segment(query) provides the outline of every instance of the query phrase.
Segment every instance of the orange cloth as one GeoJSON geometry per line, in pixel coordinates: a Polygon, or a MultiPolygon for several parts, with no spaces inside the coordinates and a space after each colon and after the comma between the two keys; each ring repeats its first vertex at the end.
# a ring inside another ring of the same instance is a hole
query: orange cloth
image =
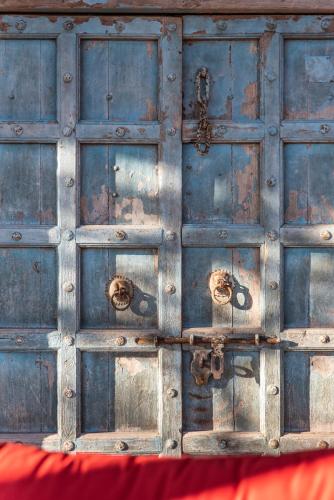
{"type": "Polygon", "coordinates": [[[34,447],[15,444],[5,444],[0,447],[0,500],[152,500],[271,500],[334,500],[334,451],[329,450],[285,455],[277,458],[252,456],[242,457],[159,459],[155,457],[119,457],[95,454],[66,455],[61,453],[48,453],[34,447]]]}

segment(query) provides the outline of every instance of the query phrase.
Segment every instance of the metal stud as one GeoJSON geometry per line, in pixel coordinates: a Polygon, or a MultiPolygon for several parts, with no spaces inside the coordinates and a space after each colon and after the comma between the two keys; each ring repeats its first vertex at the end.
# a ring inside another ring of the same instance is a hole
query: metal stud
{"type": "Polygon", "coordinates": [[[172,231],[166,231],[165,235],[165,239],[168,241],[174,241],[176,238],[176,233],[172,231]]]}
{"type": "Polygon", "coordinates": [[[115,443],[115,450],[118,451],[124,451],[128,449],[128,446],[126,442],[122,441],[119,441],[115,443]]]}
{"type": "Polygon", "coordinates": [[[276,29],[277,25],[277,23],[273,21],[267,21],[266,24],[266,28],[271,31],[274,31],[276,29]]]}
{"type": "Polygon", "coordinates": [[[74,284],[70,282],[65,282],[63,285],[63,290],[68,293],[69,293],[73,292],[74,288],[74,284]]]}
{"type": "Polygon", "coordinates": [[[277,181],[277,179],[273,176],[269,178],[266,181],[267,186],[270,187],[274,187],[276,185],[277,181]]]}
{"type": "Polygon", "coordinates": [[[15,98],[15,96],[13,92],[11,92],[8,97],[10,100],[14,100],[15,98]]]}
{"type": "Polygon", "coordinates": [[[66,441],[63,443],[63,447],[62,447],[64,452],[69,452],[74,450],[75,449],[75,445],[73,441],[66,441]]]}
{"type": "Polygon", "coordinates": [[[168,439],[166,442],[166,448],[169,449],[176,449],[178,445],[177,441],[172,439],[168,439]]]}
{"type": "Polygon", "coordinates": [[[267,238],[271,241],[276,241],[278,238],[278,232],[274,230],[270,230],[272,231],[267,232],[267,238]]]}
{"type": "Polygon", "coordinates": [[[176,288],[174,284],[168,284],[165,288],[165,292],[170,295],[172,295],[176,293],[176,288]]]}
{"type": "Polygon", "coordinates": [[[329,343],[330,341],[330,337],[327,335],[322,335],[320,339],[321,343],[329,343]]]}
{"type": "Polygon", "coordinates": [[[116,164],[113,168],[113,169],[115,172],[120,170],[120,167],[117,165],[116,164]]]}
{"type": "Polygon", "coordinates": [[[122,336],[120,336],[115,339],[115,344],[118,346],[122,346],[126,344],[126,338],[122,336]]]}
{"type": "Polygon", "coordinates": [[[72,135],[73,129],[73,128],[69,126],[66,126],[64,127],[62,132],[65,137],[68,137],[72,135]]]}
{"type": "Polygon", "coordinates": [[[227,447],[227,441],[225,440],[221,440],[220,443],[220,448],[222,449],[226,449],[227,447]]]}
{"type": "Polygon", "coordinates": [[[18,125],[17,125],[12,128],[14,129],[12,129],[16,136],[21,136],[23,134],[24,130],[22,126],[18,125]]]}
{"type": "Polygon", "coordinates": [[[325,31],[329,29],[331,23],[331,19],[327,18],[323,18],[325,19],[322,19],[320,25],[321,25],[321,29],[325,31]]]}
{"type": "Polygon", "coordinates": [[[171,136],[175,136],[176,134],[176,129],[173,127],[167,129],[167,134],[171,136]]]}
{"type": "Polygon", "coordinates": [[[167,27],[168,31],[172,32],[176,31],[177,27],[175,23],[169,23],[167,27]]]}
{"type": "Polygon", "coordinates": [[[15,344],[20,345],[22,345],[24,342],[24,338],[21,336],[17,336],[15,339],[15,344]]]}
{"type": "Polygon", "coordinates": [[[227,127],[223,125],[220,125],[216,127],[214,134],[217,137],[222,137],[226,134],[227,130],[227,127]]]}
{"type": "Polygon", "coordinates": [[[22,238],[22,234],[19,232],[13,232],[11,237],[12,239],[12,240],[16,241],[20,241],[22,238]]]}
{"type": "Polygon", "coordinates": [[[74,236],[74,232],[70,230],[65,230],[63,234],[63,239],[67,241],[69,241],[73,240],[74,236]]]}
{"type": "Polygon", "coordinates": [[[330,240],[332,237],[332,233],[330,231],[326,230],[325,230],[320,233],[320,237],[324,240],[330,240]]]}
{"type": "Polygon", "coordinates": [[[106,99],[109,101],[111,101],[113,97],[114,96],[110,93],[109,92],[106,96],[106,99]]]}
{"type": "Polygon", "coordinates": [[[177,397],[178,393],[178,391],[177,390],[173,388],[169,388],[167,391],[167,393],[168,397],[173,398],[177,397]]]}
{"type": "Polygon", "coordinates": [[[74,391],[68,387],[67,386],[64,390],[64,396],[69,399],[73,398],[74,396],[74,391]]]}
{"type": "Polygon", "coordinates": [[[64,29],[67,31],[71,31],[73,29],[74,25],[72,21],[65,21],[63,24],[64,29]]]}
{"type": "Polygon", "coordinates": [[[272,395],[277,395],[279,391],[279,388],[276,386],[272,384],[271,384],[267,386],[267,394],[272,395]]]}
{"type": "Polygon", "coordinates": [[[71,73],[67,72],[68,73],[64,73],[63,77],[63,81],[66,83],[68,83],[72,81],[73,77],[71,73]]]}
{"type": "Polygon", "coordinates": [[[227,239],[228,235],[228,231],[224,230],[220,230],[222,231],[219,231],[218,236],[220,239],[225,239],[223,240],[227,239]]]}
{"type": "Polygon", "coordinates": [[[330,130],[330,126],[327,124],[322,124],[320,127],[320,132],[323,134],[327,134],[330,130]]]}
{"type": "Polygon", "coordinates": [[[168,80],[172,82],[176,80],[176,74],[174,73],[169,73],[167,77],[168,80]]]}
{"type": "Polygon", "coordinates": [[[279,446],[279,440],[275,439],[270,439],[268,443],[269,447],[273,449],[277,449],[279,446]]]}
{"type": "Polygon", "coordinates": [[[275,281],[270,281],[269,284],[270,289],[274,290],[278,289],[278,283],[275,281]]]}
{"type": "Polygon", "coordinates": [[[16,30],[17,29],[19,31],[24,31],[27,25],[27,24],[24,20],[20,20],[15,23],[16,30]]]}
{"type": "Polygon", "coordinates": [[[277,78],[275,73],[272,71],[266,71],[264,74],[266,79],[270,82],[272,82],[277,78]]]}
{"type": "Polygon", "coordinates": [[[224,31],[226,30],[228,25],[226,21],[222,20],[221,20],[217,22],[216,25],[219,31],[224,31]]]}
{"type": "Polygon", "coordinates": [[[320,440],[317,444],[317,447],[321,449],[325,449],[329,448],[329,444],[328,442],[324,440],[320,440]]]}
{"type": "Polygon", "coordinates": [[[123,23],[117,22],[116,21],[115,28],[118,33],[122,33],[120,32],[124,31],[125,28],[123,23]]]}
{"type": "Polygon", "coordinates": [[[276,126],[272,125],[268,127],[268,132],[270,136],[274,136],[277,135],[278,131],[278,128],[276,126]]]}
{"type": "Polygon", "coordinates": [[[71,177],[65,177],[64,182],[65,186],[68,187],[73,187],[74,183],[74,179],[71,177]]]}
{"type": "Polygon", "coordinates": [[[117,127],[116,130],[116,134],[118,137],[122,137],[124,136],[126,131],[124,127],[117,127]]]}
{"type": "Polygon", "coordinates": [[[125,240],[127,235],[125,231],[121,230],[116,230],[114,234],[115,234],[116,239],[121,240],[125,240]]]}
{"type": "Polygon", "coordinates": [[[120,195],[116,192],[113,192],[112,194],[112,198],[116,198],[120,195]]]}
{"type": "Polygon", "coordinates": [[[74,337],[73,337],[70,335],[66,335],[63,340],[63,341],[66,346],[72,346],[74,343],[74,337]]]}

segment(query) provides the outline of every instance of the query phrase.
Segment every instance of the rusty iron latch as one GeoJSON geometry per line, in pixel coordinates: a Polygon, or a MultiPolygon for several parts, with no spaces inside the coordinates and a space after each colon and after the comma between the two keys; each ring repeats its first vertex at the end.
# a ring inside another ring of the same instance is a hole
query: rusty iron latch
{"type": "Polygon", "coordinates": [[[205,156],[209,151],[211,143],[212,127],[208,120],[208,107],[210,92],[210,81],[208,68],[202,67],[197,72],[195,80],[195,88],[197,103],[199,107],[199,120],[195,145],[198,155],[205,156]]]}
{"type": "Polygon", "coordinates": [[[194,346],[203,346],[203,347],[192,351],[192,359],[190,369],[197,385],[206,385],[211,377],[216,380],[220,380],[224,372],[224,349],[226,344],[231,344],[254,345],[267,344],[271,345],[280,343],[278,337],[267,337],[256,334],[250,338],[238,337],[231,337],[221,336],[215,337],[191,335],[187,337],[160,337],[156,336],[140,337],[136,338],[136,343],[140,345],[174,345],[176,344],[194,346]],[[206,344],[210,348],[203,348],[206,344]]]}

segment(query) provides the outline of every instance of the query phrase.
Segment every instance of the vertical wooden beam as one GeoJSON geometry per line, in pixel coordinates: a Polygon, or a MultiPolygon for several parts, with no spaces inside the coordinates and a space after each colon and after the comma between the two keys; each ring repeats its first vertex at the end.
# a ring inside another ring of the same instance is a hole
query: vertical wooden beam
{"type": "MultiPolygon", "coordinates": [[[[177,336],[181,334],[181,299],[182,295],[181,270],[182,178],[182,146],[181,142],[182,108],[182,69],[181,62],[182,40],[182,19],[170,18],[163,18],[164,27],[162,36],[159,42],[159,53],[161,62],[160,73],[160,108],[159,112],[161,125],[160,163],[159,167],[160,179],[161,221],[164,235],[163,243],[160,248],[159,299],[159,327],[163,335],[170,336],[177,336]]],[[[181,455],[182,395],[181,346],[164,346],[159,349],[160,383],[160,420],[159,425],[162,442],[162,455],[181,455]]]]}
{"type": "MultiPolygon", "coordinates": [[[[273,30],[264,33],[261,44],[262,48],[264,104],[263,112],[265,125],[264,156],[262,186],[263,217],[265,233],[265,242],[262,254],[265,268],[265,283],[264,287],[265,299],[265,306],[264,310],[266,336],[279,336],[281,328],[281,288],[282,284],[281,273],[281,247],[279,234],[281,222],[282,179],[280,161],[280,50],[281,36],[273,30]]],[[[265,434],[267,442],[267,448],[266,453],[279,454],[279,440],[281,432],[281,356],[279,350],[271,349],[264,349],[261,353],[261,429],[265,434]]]]}
{"type": "Polygon", "coordinates": [[[58,36],[58,50],[59,84],[58,107],[59,111],[60,135],[58,146],[58,224],[60,228],[61,240],[58,250],[59,282],[58,316],[59,320],[58,326],[62,341],[58,357],[58,429],[62,450],[69,451],[75,448],[75,441],[77,433],[78,419],[79,384],[77,378],[77,364],[75,342],[75,336],[77,329],[77,294],[79,285],[77,275],[77,252],[75,239],[76,217],[76,145],[75,128],[77,117],[77,98],[76,94],[77,80],[77,40],[75,34],[65,33],[58,36]]]}

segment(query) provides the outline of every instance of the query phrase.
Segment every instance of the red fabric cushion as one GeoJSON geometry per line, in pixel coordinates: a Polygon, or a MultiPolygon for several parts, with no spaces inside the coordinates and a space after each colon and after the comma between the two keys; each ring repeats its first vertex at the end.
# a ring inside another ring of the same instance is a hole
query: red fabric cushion
{"type": "Polygon", "coordinates": [[[268,457],[241,457],[164,459],[139,457],[116,457],[94,454],[67,455],[59,453],[48,453],[33,447],[13,444],[5,444],[0,447],[0,500],[125,500],[163,500],[167,499],[184,500],[263,500],[332,500],[334,496],[334,451],[329,450],[287,455],[278,458],[268,457]]]}

